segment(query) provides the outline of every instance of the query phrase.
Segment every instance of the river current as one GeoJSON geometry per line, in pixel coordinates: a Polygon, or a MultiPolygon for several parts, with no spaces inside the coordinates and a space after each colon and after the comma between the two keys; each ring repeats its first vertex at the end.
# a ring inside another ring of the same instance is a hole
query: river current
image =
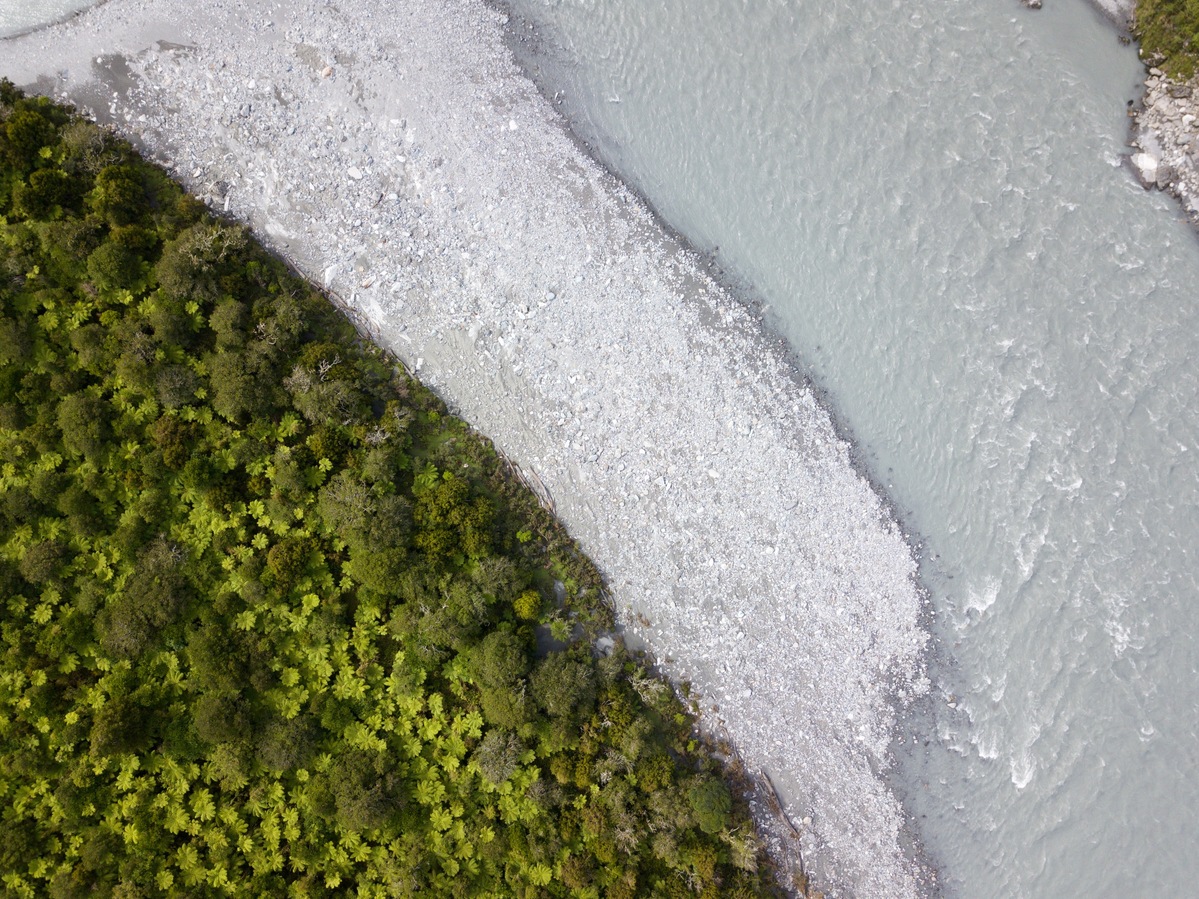
{"type": "Polygon", "coordinates": [[[1121,162],[1128,152],[1126,103],[1137,95],[1142,68],[1108,23],[1080,0],[1052,0],[1037,14],[1010,0],[901,2],[678,0],[516,0],[518,52],[599,157],[642,192],[665,219],[749,288],[858,442],[866,466],[922,541],[922,573],[935,605],[934,702],[911,712],[897,742],[894,782],[951,897],[1184,896],[1199,879],[1199,742],[1196,539],[1199,535],[1196,356],[1199,245],[1172,201],[1141,190],[1121,162]]]}

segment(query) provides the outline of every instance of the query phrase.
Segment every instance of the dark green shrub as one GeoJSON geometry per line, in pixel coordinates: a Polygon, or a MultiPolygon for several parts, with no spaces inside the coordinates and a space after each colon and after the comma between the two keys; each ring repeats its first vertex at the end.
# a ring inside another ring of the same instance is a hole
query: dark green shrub
{"type": "Polygon", "coordinates": [[[147,747],[152,735],[152,729],[147,710],[136,705],[130,698],[121,696],[111,699],[96,712],[90,736],[90,753],[97,759],[119,754],[134,753],[147,747]]]}
{"type": "Polygon", "coordinates": [[[167,409],[176,409],[195,401],[197,391],[201,386],[200,379],[189,366],[180,364],[166,364],[159,367],[154,377],[155,393],[160,403],[167,409]]]}
{"type": "Polygon", "coordinates": [[[518,737],[513,733],[499,729],[493,729],[487,733],[473,754],[471,759],[478,767],[482,775],[490,782],[497,785],[508,779],[516,769],[523,747],[518,737]]]}
{"type": "Polygon", "coordinates": [[[594,709],[596,694],[593,661],[583,652],[565,651],[551,654],[541,661],[531,676],[532,692],[538,703],[549,715],[576,723],[588,719],[594,709]]]}
{"type": "Polygon", "coordinates": [[[206,302],[214,301],[224,293],[221,283],[225,275],[232,270],[247,246],[246,234],[242,229],[215,222],[198,222],[164,243],[161,255],[155,267],[156,280],[165,294],[177,301],[184,302],[190,299],[206,302]]]}
{"type": "Polygon", "coordinates": [[[529,671],[530,665],[526,646],[522,640],[509,630],[504,629],[495,631],[483,638],[474,649],[471,659],[474,676],[483,686],[513,688],[529,671]]]}
{"type": "Polygon", "coordinates": [[[253,369],[248,366],[246,357],[241,353],[221,350],[207,358],[212,408],[229,422],[240,421],[251,412],[258,411],[266,404],[267,393],[253,369]]]}
{"type": "Polygon", "coordinates": [[[303,572],[311,555],[315,548],[314,542],[307,538],[289,538],[273,545],[267,554],[267,567],[274,575],[278,583],[285,586],[292,584],[303,572]]]}
{"type": "Polygon", "coordinates": [[[112,596],[97,623],[103,646],[117,657],[132,658],[163,639],[165,630],[177,620],[191,600],[192,588],[185,574],[181,550],[160,539],[153,542],[141,552],[123,592],[112,596]]]}
{"type": "Polygon", "coordinates": [[[96,177],[94,187],[89,198],[90,206],[96,213],[116,226],[134,224],[141,220],[148,208],[148,200],[142,175],[135,166],[127,164],[105,166],[96,177]]]}
{"type": "Polygon", "coordinates": [[[688,790],[687,797],[692,810],[702,831],[709,834],[717,833],[727,826],[732,808],[732,797],[725,783],[709,778],[703,778],[688,790]]]}
{"type": "Polygon", "coordinates": [[[70,344],[76,354],[81,366],[88,372],[97,377],[107,376],[112,369],[115,359],[107,330],[97,323],[92,323],[81,326],[70,333],[70,344]]]}
{"type": "Polygon", "coordinates": [[[433,563],[447,564],[458,554],[471,558],[480,558],[489,554],[494,546],[495,507],[489,499],[472,494],[469,483],[446,472],[430,488],[419,491],[414,509],[414,517],[417,528],[415,543],[433,563]]]}
{"type": "Polygon", "coordinates": [[[78,282],[86,279],[86,265],[88,257],[100,246],[104,238],[104,224],[97,218],[92,216],[87,218],[69,218],[49,223],[39,228],[39,235],[46,263],[43,267],[47,273],[62,283],[78,282]]]}
{"type": "Polygon", "coordinates": [[[244,344],[247,334],[249,311],[243,303],[233,299],[225,299],[216,305],[209,318],[209,326],[214,333],[218,348],[238,348],[244,344]]]}
{"type": "Polygon", "coordinates": [[[0,317],[0,366],[23,363],[29,359],[34,344],[27,327],[23,323],[9,317],[0,317]]]}
{"type": "Polygon", "coordinates": [[[78,392],[65,397],[58,407],[57,424],[62,433],[63,446],[72,454],[86,458],[90,461],[99,461],[107,451],[110,432],[110,410],[104,401],[90,392],[78,392]]]}
{"type": "Polygon", "coordinates": [[[19,184],[13,194],[14,211],[19,215],[38,220],[51,218],[56,209],[61,213],[59,207],[69,205],[75,198],[73,194],[73,182],[66,173],[58,169],[39,169],[31,174],[26,182],[19,184]]]}
{"type": "Polygon", "coordinates": [[[161,450],[164,462],[170,469],[181,470],[190,458],[200,431],[194,423],[185,421],[173,415],[168,415],[161,418],[155,423],[152,434],[154,440],[161,450]]]}
{"type": "Polygon", "coordinates": [[[108,290],[132,287],[139,277],[141,260],[135,252],[126,247],[111,241],[106,241],[87,257],[87,272],[94,284],[102,290],[108,290]]]}
{"type": "Polygon", "coordinates": [[[41,150],[53,144],[57,137],[57,126],[49,104],[23,100],[18,102],[17,107],[8,117],[3,129],[3,139],[0,146],[8,163],[20,174],[26,174],[36,166],[41,158],[41,150]]]}
{"type": "Polygon", "coordinates": [[[35,585],[45,584],[61,576],[72,555],[70,548],[65,542],[57,539],[50,539],[36,542],[21,555],[19,562],[19,570],[25,579],[35,585]]]}
{"type": "Polygon", "coordinates": [[[318,748],[320,733],[318,724],[306,715],[295,719],[287,720],[275,718],[258,730],[256,749],[258,756],[271,770],[281,772],[305,767],[310,763],[318,748]]]}
{"type": "Polygon", "coordinates": [[[194,705],[193,724],[197,733],[202,740],[212,744],[237,742],[247,739],[251,733],[252,723],[246,704],[239,694],[211,691],[199,696],[194,705]]]}
{"type": "Polygon", "coordinates": [[[328,787],[333,799],[337,822],[349,832],[358,832],[376,830],[386,825],[402,808],[401,780],[395,772],[388,769],[382,756],[358,751],[345,753],[338,758],[328,780],[328,787]]]}

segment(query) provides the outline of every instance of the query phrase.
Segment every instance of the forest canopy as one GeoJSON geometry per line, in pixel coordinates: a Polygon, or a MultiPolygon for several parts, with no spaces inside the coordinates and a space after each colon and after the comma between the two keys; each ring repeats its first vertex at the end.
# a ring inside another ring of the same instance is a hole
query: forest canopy
{"type": "Polygon", "coordinates": [[[751,897],[778,893],[739,792],[697,735],[684,702],[620,647],[598,653],[595,640],[613,624],[598,575],[492,448],[382,352],[364,343],[330,302],[255,243],[241,226],[217,218],[109,132],[3,81],[0,85],[0,885],[15,897],[284,896],[751,897]]]}

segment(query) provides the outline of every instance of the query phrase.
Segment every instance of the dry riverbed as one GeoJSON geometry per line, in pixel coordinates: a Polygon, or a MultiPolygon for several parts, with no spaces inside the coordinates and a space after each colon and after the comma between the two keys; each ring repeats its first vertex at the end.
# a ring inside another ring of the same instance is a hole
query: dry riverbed
{"type": "Polygon", "coordinates": [[[912,839],[902,809],[885,783],[896,702],[923,692],[924,604],[909,543],[777,341],[706,273],[701,260],[663,231],[639,201],[572,143],[558,115],[521,73],[505,48],[502,16],[478,0],[211,2],[200,8],[184,0],[114,0],[63,25],[0,44],[0,74],[93,112],[170,166],[189,188],[243,221],[310,276],[344,298],[373,334],[524,468],[607,575],[622,620],[677,677],[693,680],[712,730],[730,737],[751,767],[769,773],[802,835],[805,859],[817,885],[832,895],[896,898],[923,893],[921,868],[902,848],[912,839]]]}

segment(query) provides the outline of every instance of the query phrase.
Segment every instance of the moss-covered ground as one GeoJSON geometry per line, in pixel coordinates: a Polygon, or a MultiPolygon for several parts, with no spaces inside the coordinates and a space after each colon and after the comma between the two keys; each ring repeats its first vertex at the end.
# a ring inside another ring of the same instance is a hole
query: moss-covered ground
{"type": "Polygon", "coordinates": [[[1141,42],[1146,60],[1158,65],[1171,76],[1180,80],[1190,79],[1199,68],[1199,0],[1138,0],[1136,7],[1136,33],[1141,42]]]}

